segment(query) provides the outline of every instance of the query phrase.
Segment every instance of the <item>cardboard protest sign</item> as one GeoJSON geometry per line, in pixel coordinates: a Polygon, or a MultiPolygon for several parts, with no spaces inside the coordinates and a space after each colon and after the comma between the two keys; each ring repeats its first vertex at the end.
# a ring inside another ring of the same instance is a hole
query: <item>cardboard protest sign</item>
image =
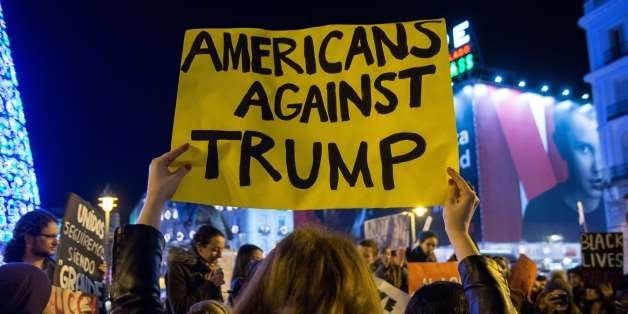
{"type": "Polygon", "coordinates": [[[438,281],[448,281],[460,283],[461,281],[460,275],[457,268],[457,262],[434,263],[430,262],[428,263],[408,263],[408,293],[412,294],[423,286],[438,281]]]}
{"type": "Polygon", "coordinates": [[[624,256],[623,233],[583,233],[581,237],[582,265],[584,269],[583,276],[586,282],[596,286],[603,283],[619,284],[622,278],[624,263],[624,256]]]}
{"type": "Polygon", "coordinates": [[[43,312],[43,314],[90,314],[99,313],[98,300],[96,296],[91,295],[84,293],[60,288],[52,285],[52,291],[49,302],[43,312]]]}
{"type": "Polygon", "coordinates": [[[184,179],[174,197],[178,201],[257,208],[306,209],[422,206],[440,203],[446,195],[446,166],[458,169],[458,156],[445,24],[444,19],[372,25],[330,25],[297,30],[281,31],[248,28],[188,30],[185,35],[172,140],[173,147],[189,142],[192,148],[173,165],[192,164],[192,170],[184,179]]]}
{"type": "Polygon", "coordinates": [[[406,248],[410,246],[410,219],[408,215],[402,214],[396,214],[373,219],[366,220],[364,223],[364,234],[366,239],[371,239],[375,241],[380,249],[387,247],[393,249],[406,248]]]}
{"type": "Polygon", "coordinates": [[[104,212],[93,208],[90,204],[75,194],[70,194],[63,219],[61,236],[57,252],[57,265],[54,276],[53,285],[73,291],[79,291],[100,297],[104,286],[101,280],[102,276],[97,267],[103,263],[105,227],[104,212]]]}
{"type": "Polygon", "coordinates": [[[410,298],[408,294],[392,285],[380,278],[374,277],[375,282],[380,295],[381,303],[383,307],[385,313],[398,314],[402,314],[404,313],[410,298]]]}

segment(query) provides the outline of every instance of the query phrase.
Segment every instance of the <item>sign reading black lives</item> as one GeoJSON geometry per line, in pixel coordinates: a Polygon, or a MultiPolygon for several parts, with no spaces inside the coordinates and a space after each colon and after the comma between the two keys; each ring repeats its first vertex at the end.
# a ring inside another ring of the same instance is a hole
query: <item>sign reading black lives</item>
{"type": "Polygon", "coordinates": [[[610,283],[617,287],[622,278],[624,258],[623,243],[623,233],[583,233],[581,237],[582,263],[584,270],[582,275],[584,280],[589,284],[595,286],[606,283],[610,283]]]}
{"type": "Polygon", "coordinates": [[[104,251],[105,223],[104,212],[95,209],[86,201],[74,194],[70,194],[67,204],[63,221],[60,242],[57,252],[57,266],[54,277],[53,285],[66,289],[83,292],[100,297],[103,291],[102,274],[97,268],[103,263],[104,251]]]}

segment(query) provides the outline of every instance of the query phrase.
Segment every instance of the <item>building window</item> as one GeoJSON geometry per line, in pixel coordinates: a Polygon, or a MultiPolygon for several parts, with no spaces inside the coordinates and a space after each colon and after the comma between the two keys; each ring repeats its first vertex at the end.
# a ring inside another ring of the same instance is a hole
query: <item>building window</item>
{"type": "Polygon", "coordinates": [[[623,29],[622,24],[608,31],[609,44],[609,48],[604,54],[604,58],[605,64],[607,64],[627,54],[628,54],[628,41],[625,40],[623,34],[623,29]]]}

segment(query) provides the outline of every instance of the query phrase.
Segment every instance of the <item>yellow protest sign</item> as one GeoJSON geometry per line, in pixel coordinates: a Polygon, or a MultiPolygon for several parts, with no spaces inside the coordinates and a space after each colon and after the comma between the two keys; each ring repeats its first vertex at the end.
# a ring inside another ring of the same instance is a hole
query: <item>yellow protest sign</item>
{"type": "Polygon", "coordinates": [[[459,168],[452,94],[444,19],[373,25],[330,25],[297,30],[275,31],[249,28],[188,30],[185,35],[172,140],[173,148],[189,141],[191,148],[177,163],[192,163],[192,170],[183,181],[174,197],[178,201],[257,208],[306,209],[371,207],[399,207],[438,204],[445,198],[447,182],[445,167],[459,168]]]}

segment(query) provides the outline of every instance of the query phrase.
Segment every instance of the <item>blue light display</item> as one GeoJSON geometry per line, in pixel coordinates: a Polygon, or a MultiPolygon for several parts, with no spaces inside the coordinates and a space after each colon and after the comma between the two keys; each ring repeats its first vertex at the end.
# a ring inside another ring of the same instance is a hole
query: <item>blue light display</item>
{"type": "Polygon", "coordinates": [[[14,225],[22,215],[38,207],[40,203],[29,140],[25,124],[23,106],[18,89],[18,84],[9,46],[9,40],[6,30],[6,26],[1,6],[0,9],[0,246],[11,238],[14,225]]]}

